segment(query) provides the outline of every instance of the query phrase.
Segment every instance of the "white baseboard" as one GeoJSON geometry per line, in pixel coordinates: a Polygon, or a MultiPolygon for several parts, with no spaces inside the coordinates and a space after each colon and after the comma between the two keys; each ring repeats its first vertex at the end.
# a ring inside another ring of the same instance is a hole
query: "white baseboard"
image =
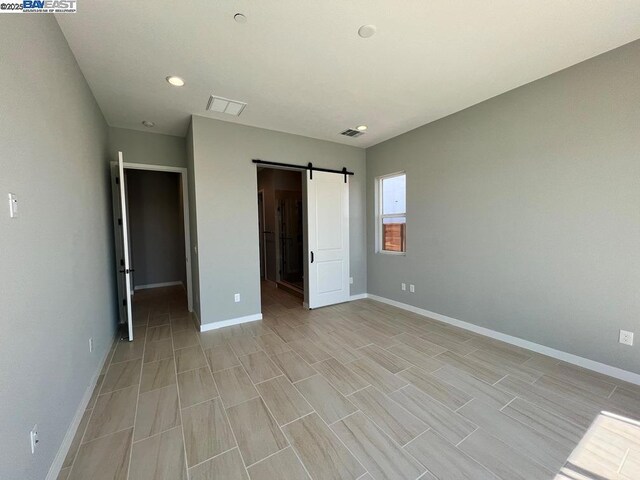
{"type": "Polygon", "coordinates": [[[148,289],[165,287],[172,286],[183,285],[182,281],[171,281],[173,282],[156,283],[152,284],[136,285],[133,290],[141,290],[148,289]]]}
{"type": "Polygon", "coordinates": [[[229,326],[250,322],[260,320],[263,318],[262,313],[250,315],[227,320],[216,322],[204,324],[200,324],[200,332],[204,332],[213,330],[229,326]]]}
{"type": "Polygon", "coordinates": [[[606,375],[634,384],[640,385],[640,374],[635,373],[572,354],[516,337],[430,311],[383,297],[371,294],[366,294],[366,298],[374,300],[390,305],[424,316],[492,338],[545,355],[606,375]]]}
{"type": "Polygon", "coordinates": [[[107,360],[113,344],[111,344],[93,376],[83,396],[79,406],[54,459],[46,476],[46,480],[56,480],[60,472],[74,437],[90,400],[103,367],[107,360]]]}
{"type": "Polygon", "coordinates": [[[361,300],[359,299],[364,299],[368,298],[368,294],[366,293],[360,293],[362,294],[358,294],[352,295],[350,297],[350,301],[361,300]]]}

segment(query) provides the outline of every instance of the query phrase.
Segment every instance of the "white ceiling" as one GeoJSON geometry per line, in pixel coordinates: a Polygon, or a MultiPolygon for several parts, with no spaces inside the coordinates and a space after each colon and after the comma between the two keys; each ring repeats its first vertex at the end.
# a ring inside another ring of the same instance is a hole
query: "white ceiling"
{"type": "Polygon", "coordinates": [[[57,15],[57,19],[110,126],[151,131],[140,124],[143,119],[155,122],[154,132],[185,136],[191,113],[199,115],[363,147],[367,147],[634,40],[640,38],[640,0],[259,0],[159,0],[153,1],[103,0],[79,2],[77,14],[57,15]],[[205,109],[210,93],[249,103],[240,117],[209,113],[205,109]],[[366,135],[353,139],[338,135],[340,131],[362,124],[370,126],[366,135]],[[377,24],[378,33],[367,40],[356,34],[362,24],[377,24]],[[170,73],[184,77],[186,86],[173,88],[164,79],[170,73]],[[246,14],[247,24],[237,24],[232,18],[237,11],[246,14]]]}

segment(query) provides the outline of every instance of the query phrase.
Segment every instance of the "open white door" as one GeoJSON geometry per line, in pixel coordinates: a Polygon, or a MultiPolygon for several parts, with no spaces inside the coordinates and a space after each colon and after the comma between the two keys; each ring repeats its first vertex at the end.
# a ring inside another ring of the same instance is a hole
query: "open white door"
{"type": "Polygon", "coordinates": [[[307,184],[308,262],[309,283],[308,302],[309,308],[316,308],[348,301],[350,297],[349,272],[349,184],[344,175],[314,171],[307,171],[307,184]]]}
{"type": "Polygon", "coordinates": [[[133,341],[132,311],[131,301],[132,293],[132,278],[131,259],[129,249],[127,214],[127,205],[123,157],[122,152],[118,152],[118,162],[112,162],[111,166],[112,176],[112,187],[116,260],[119,310],[120,314],[120,323],[127,325],[129,341],[133,341]]]}

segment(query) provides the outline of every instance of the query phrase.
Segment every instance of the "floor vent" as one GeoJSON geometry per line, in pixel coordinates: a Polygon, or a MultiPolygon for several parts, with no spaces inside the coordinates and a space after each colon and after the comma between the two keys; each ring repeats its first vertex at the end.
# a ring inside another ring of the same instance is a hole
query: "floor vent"
{"type": "Polygon", "coordinates": [[[356,130],[354,129],[347,129],[339,133],[342,135],[355,138],[356,137],[358,137],[364,134],[366,132],[356,130]]]}

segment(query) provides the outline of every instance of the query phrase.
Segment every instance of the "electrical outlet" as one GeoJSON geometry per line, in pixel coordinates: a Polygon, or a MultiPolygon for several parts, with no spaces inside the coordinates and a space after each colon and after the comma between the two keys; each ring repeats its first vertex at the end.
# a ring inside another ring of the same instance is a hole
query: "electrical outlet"
{"type": "Polygon", "coordinates": [[[234,300],[236,303],[240,302],[240,294],[238,293],[237,292],[234,296],[234,300]]]}
{"type": "Polygon", "coordinates": [[[401,289],[402,291],[406,291],[406,283],[401,283],[401,289]]]}
{"type": "Polygon", "coordinates": [[[413,293],[415,293],[415,286],[414,284],[410,284],[409,289],[410,287],[410,292],[413,293]]]}
{"type": "Polygon", "coordinates": [[[354,283],[354,281],[353,277],[350,277],[349,279],[349,283],[352,284],[354,283]]]}
{"type": "Polygon", "coordinates": [[[36,423],[30,433],[30,435],[31,453],[34,454],[39,441],[38,436],[38,427],[36,423]]]}
{"type": "Polygon", "coordinates": [[[621,330],[620,329],[619,339],[619,343],[626,345],[633,346],[633,341],[634,333],[629,331],[621,330]]]}
{"type": "Polygon", "coordinates": [[[89,352],[92,353],[93,351],[93,339],[91,338],[89,338],[89,352]]]}

